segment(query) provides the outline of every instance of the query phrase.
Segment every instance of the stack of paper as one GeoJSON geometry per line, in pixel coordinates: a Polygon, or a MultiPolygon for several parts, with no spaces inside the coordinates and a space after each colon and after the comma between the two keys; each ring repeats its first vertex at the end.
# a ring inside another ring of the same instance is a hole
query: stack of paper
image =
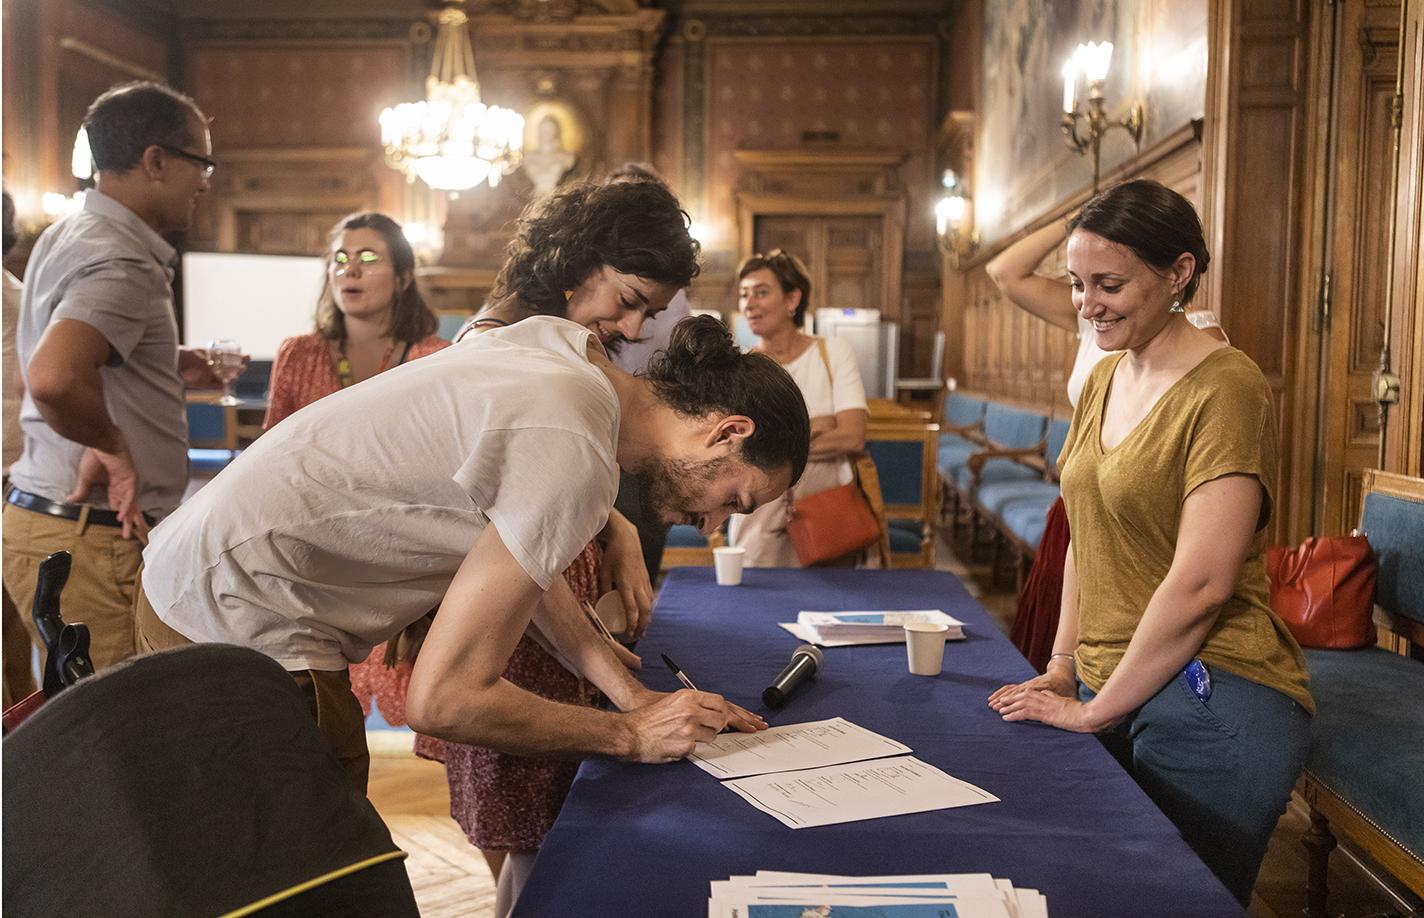
{"type": "Polygon", "coordinates": [[[904,641],[904,625],[912,623],[946,624],[948,641],[964,638],[963,623],[940,610],[913,610],[908,611],[845,611],[841,612],[801,611],[795,623],[779,623],[782,627],[803,640],[827,647],[869,644],[900,643],[904,641]]]}
{"type": "Polygon", "coordinates": [[[839,718],[822,721],[774,727],[755,734],[728,733],[696,746],[690,757],[697,766],[723,780],[722,785],[793,830],[999,801],[997,797],[909,755],[910,747],[839,718]]]}
{"type": "Polygon", "coordinates": [[[1015,888],[1010,881],[983,874],[854,877],[760,871],[753,877],[733,877],[725,881],[711,881],[708,918],[924,918],[1048,918],[1046,898],[1036,890],[1015,888]]]}

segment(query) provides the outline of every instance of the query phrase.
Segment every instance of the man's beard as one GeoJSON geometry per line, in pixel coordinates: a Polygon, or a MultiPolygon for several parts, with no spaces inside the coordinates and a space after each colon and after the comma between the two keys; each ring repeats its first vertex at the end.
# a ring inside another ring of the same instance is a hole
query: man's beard
{"type": "Polygon", "coordinates": [[[662,520],[671,515],[696,514],[695,507],[705,503],[708,485],[726,470],[732,460],[729,456],[723,456],[712,459],[699,461],[651,457],[630,473],[642,496],[645,514],[652,512],[662,520]]]}

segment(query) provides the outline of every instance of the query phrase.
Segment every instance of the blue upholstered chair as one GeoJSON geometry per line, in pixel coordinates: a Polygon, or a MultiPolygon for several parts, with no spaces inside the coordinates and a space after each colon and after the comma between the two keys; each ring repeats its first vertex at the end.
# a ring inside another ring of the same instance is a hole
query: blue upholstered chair
{"type": "Polygon", "coordinates": [[[953,392],[946,398],[937,453],[936,465],[942,485],[941,500],[942,519],[948,520],[956,531],[965,507],[956,484],[959,471],[967,466],[968,456],[984,446],[983,423],[988,400],[967,393],[953,392]]]}
{"type": "Polygon", "coordinates": [[[1043,476],[1043,452],[1048,418],[1040,413],[1018,409],[992,401],[986,408],[983,429],[986,446],[970,454],[964,468],[955,472],[954,488],[970,505],[970,553],[972,557],[984,527],[997,528],[997,519],[978,504],[977,494],[980,488],[988,483],[1017,482],[1025,483],[1041,480],[1043,476]]]}
{"type": "Polygon", "coordinates": [[[238,432],[237,407],[218,404],[219,393],[205,392],[189,392],[187,396],[186,408],[188,432],[190,469],[200,474],[215,474],[228,464],[236,455],[239,443],[238,432]]]}
{"type": "Polygon", "coordinates": [[[939,443],[939,425],[930,423],[910,424],[872,419],[867,429],[866,448],[876,466],[884,505],[893,567],[934,567],[934,525],[938,512],[938,496],[936,484],[936,453],[939,443]]]}
{"type": "Polygon", "coordinates": [[[438,325],[436,333],[439,337],[452,342],[459,331],[470,318],[470,314],[462,310],[454,311],[442,310],[437,313],[438,325]]]}
{"type": "Polygon", "coordinates": [[[712,549],[726,544],[725,537],[725,526],[709,538],[703,535],[694,525],[678,524],[669,528],[661,563],[663,570],[681,566],[711,566],[713,562],[712,549]]]}
{"type": "Polygon", "coordinates": [[[1379,560],[1374,614],[1380,639],[1377,646],[1356,650],[1306,649],[1311,691],[1318,707],[1311,726],[1311,743],[1300,788],[1311,810],[1312,829],[1304,841],[1311,857],[1307,915],[1322,918],[1326,913],[1328,858],[1337,834],[1344,836],[1417,894],[1424,897],[1424,713],[1424,480],[1372,470],[1365,471],[1360,526],[1379,560]]]}

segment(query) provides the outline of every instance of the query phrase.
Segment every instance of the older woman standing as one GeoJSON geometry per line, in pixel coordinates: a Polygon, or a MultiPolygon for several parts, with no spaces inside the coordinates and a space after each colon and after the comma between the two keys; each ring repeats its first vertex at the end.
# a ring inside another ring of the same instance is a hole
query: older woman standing
{"type": "Polygon", "coordinates": [[[1198,218],[1188,201],[1155,182],[1136,180],[1092,198],[1070,225],[1068,260],[1074,304],[1093,329],[1098,348],[1120,352],[1101,361],[1087,377],[1061,460],[1063,492],[1072,534],[1065,570],[1060,623],[1048,671],[1035,679],[995,691],[988,703],[1007,720],[1036,720],[1065,729],[1096,733],[1230,890],[1246,903],[1269,838],[1302,766],[1312,703],[1301,649],[1269,606],[1263,532],[1272,511],[1277,468],[1275,418],[1270,390],[1258,367],[1246,356],[1191,325],[1183,313],[1209,260],[1198,218]]]}
{"type": "MultiPolygon", "coordinates": [[[[283,340],[272,369],[264,429],[269,429],[306,405],[406,362],[439,351],[450,343],[434,335],[439,323],[415,286],[415,255],[398,222],[383,214],[365,211],[344,217],[331,231],[326,274],[316,311],[316,327],[312,332],[283,340]]],[[[351,667],[352,687],[367,714],[374,699],[387,723],[405,724],[405,692],[412,668],[408,660],[387,660],[387,644],[375,646],[368,659],[351,667]]],[[[425,739],[418,744],[423,755],[439,756],[438,743],[425,739]]]]}
{"type": "MultiPolygon", "coordinates": [[[[864,450],[868,415],[866,397],[854,354],[842,341],[811,336],[801,332],[812,291],[804,265],[795,256],[778,249],[746,259],[739,268],[739,309],[760,341],[754,350],[771,356],[786,369],[802,392],[812,423],[810,460],[799,484],[779,501],[745,516],[734,516],[730,522],[729,543],[746,549],[745,565],[756,567],[801,567],[785,528],[793,500],[849,483],[853,478],[852,459],[864,450]]],[[[852,564],[857,558],[851,556],[830,564],[852,564]]]]}

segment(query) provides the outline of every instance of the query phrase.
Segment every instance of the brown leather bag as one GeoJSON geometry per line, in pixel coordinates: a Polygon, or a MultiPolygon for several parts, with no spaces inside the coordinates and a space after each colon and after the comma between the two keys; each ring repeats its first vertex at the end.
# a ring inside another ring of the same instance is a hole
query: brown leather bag
{"type": "Polygon", "coordinates": [[[791,519],[785,528],[801,565],[808,567],[834,560],[877,544],[881,537],[881,524],[861,487],[859,469],[857,479],[847,484],[811,494],[794,502],[791,519]]]}
{"type": "Polygon", "coordinates": [[[1366,536],[1310,537],[1295,549],[1272,545],[1266,552],[1266,565],[1270,583],[1271,605],[1303,647],[1331,649],[1354,649],[1375,644],[1376,636],[1372,616],[1377,569],[1376,559],[1366,536]]]}

